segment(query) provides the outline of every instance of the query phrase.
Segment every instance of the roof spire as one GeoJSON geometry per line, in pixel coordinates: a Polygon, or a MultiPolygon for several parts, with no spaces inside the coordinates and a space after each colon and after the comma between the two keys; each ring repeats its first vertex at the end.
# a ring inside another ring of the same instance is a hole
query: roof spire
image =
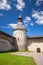
{"type": "Polygon", "coordinates": [[[18,20],[18,22],[22,22],[22,18],[21,15],[19,15],[18,20]]]}

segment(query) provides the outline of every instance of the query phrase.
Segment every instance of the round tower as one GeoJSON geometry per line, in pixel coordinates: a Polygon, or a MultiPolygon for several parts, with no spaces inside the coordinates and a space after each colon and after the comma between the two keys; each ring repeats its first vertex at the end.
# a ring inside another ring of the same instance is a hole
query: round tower
{"type": "MultiPolygon", "coordinates": [[[[17,38],[16,39],[18,50],[27,50],[27,45],[26,32],[26,28],[25,30],[22,22],[22,18],[20,17],[18,17],[18,22],[16,27],[13,32],[13,37],[17,38]]],[[[17,49],[16,48],[16,50],[17,50],[17,49]]]]}

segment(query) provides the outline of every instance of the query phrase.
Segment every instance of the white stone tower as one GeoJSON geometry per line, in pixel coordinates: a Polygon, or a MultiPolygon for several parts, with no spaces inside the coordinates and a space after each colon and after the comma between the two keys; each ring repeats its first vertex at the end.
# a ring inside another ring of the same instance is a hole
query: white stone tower
{"type": "MultiPolygon", "coordinates": [[[[23,25],[21,16],[18,17],[18,22],[16,27],[14,31],[13,32],[13,37],[15,37],[17,42],[18,50],[27,50],[27,45],[26,32],[26,28],[25,30],[23,25]]],[[[17,49],[16,48],[16,50],[17,50],[17,49]]]]}

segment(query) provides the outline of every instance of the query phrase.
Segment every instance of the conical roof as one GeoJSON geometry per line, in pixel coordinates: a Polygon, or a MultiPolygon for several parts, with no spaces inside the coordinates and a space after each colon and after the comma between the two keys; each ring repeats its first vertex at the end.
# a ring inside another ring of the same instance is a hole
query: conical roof
{"type": "Polygon", "coordinates": [[[16,28],[16,29],[20,28],[18,29],[23,29],[23,23],[22,22],[18,22],[16,28]]]}
{"type": "Polygon", "coordinates": [[[23,29],[24,27],[23,28],[22,17],[20,15],[18,18],[18,22],[16,28],[17,29],[23,29]]]}
{"type": "Polygon", "coordinates": [[[18,22],[16,26],[15,30],[26,30],[27,31],[24,27],[23,23],[22,22],[22,17],[20,15],[18,18],[18,22]]]}

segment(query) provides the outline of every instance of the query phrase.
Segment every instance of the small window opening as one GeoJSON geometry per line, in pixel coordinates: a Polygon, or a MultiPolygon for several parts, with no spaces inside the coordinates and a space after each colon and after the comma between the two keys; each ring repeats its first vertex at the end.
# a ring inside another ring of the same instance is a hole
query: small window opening
{"type": "Polygon", "coordinates": [[[40,48],[39,48],[37,48],[37,52],[39,52],[40,54],[41,50],[40,48]]]}
{"type": "Polygon", "coordinates": [[[19,42],[19,37],[18,40],[19,42]]]}

